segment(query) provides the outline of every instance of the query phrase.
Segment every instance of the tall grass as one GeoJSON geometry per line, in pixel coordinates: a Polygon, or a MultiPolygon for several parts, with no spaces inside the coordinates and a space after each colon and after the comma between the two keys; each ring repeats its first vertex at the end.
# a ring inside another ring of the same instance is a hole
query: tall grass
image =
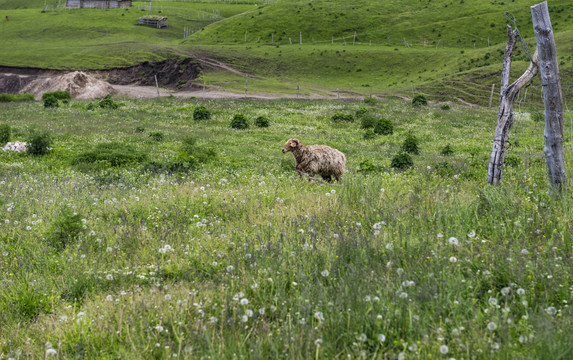
{"type": "Polygon", "coordinates": [[[41,123],[53,133],[53,151],[43,158],[0,152],[0,337],[0,353],[7,358],[28,355],[34,359],[55,354],[62,358],[303,358],[556,358],[571,353],[572,302],[570,193],[559,199],[547,194],[541,166],[506,169],[505,185],[492,187],[482,184],[496,111],[457,108],[444,113],[432,105],[421,110],[399,102],[376,103],[369,111],[394,120],[394,134],[363,141],[359,123],[333,123],[330,119],[336,112],[355,113],[363,103],[305,102],[205,102],[213,118],[197,123],[188,115],[194,107],[184,100],[124,101],[120,109],[87,111],[81,102],[48,111],[35,104],[6,107],[0,114],[0,122],[10,123],[17,138],[30,124],[41,123]],[[96,145],[112,141],[126,143],[155,160],[177,158],[182,139],[193,133],[198,145],[216,149],[219,158],[192,171],[169,176],[144,173],[140,164],[84,169],[73,165],[74,157],[96,145]],[[349,171],[337,186],[299,180],[292,157],[279,152],[285,140],[295,135],[307,144],[324,143],[346,152],[349,171]],[[411,129],[415,129],[421,151],[412,170],[397,173],[389,168],[391,158],[411,129]],[[237,131],[228,127],[232,115],[240,112],[250,118],[272,114],[273,126],[237,131]],[[451,141],[450,135],[463,140],[446,159],[455,166],[452,174],[440,174],[434,167],[445,159],[439,151],[451,141]],[[381,166],[381,172],[364,175],[356,171],[364,158],[381,166]],[[152,141],[136,127],[165,133],[164,142],[152,141]],[[54,231],[67,246],[53,246],[54,231]]]}

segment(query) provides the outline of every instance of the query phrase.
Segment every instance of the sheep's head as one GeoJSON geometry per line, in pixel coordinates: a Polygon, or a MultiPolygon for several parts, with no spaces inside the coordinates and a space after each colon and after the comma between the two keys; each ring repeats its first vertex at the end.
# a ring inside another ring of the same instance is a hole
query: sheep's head
{"type": "Polygon", "coordinates": [[[285,143],[282,149],[282,153],[286,153],[302,147],[302,143],[297,139],[295,138],[291,138],[285,143]]]}

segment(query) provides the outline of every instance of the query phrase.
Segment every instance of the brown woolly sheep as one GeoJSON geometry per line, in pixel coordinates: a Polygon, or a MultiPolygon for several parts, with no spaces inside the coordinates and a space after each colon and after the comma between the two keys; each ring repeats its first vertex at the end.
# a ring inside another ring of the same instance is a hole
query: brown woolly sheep
{"type": "Polygon", "coordinates": [[[316,145],[304,146],[302,142],[295,138],[290,138],[284,145],[282,149],[282,153],[292,152],[296,161],[296,168],[299,174],[305,173],[312,177],[316,175],[319,175],[328,182],[332,182],[332,175],[339,182],[345,171],[346,158],[344,154],[338,150],[324,145],[316,145]]]}

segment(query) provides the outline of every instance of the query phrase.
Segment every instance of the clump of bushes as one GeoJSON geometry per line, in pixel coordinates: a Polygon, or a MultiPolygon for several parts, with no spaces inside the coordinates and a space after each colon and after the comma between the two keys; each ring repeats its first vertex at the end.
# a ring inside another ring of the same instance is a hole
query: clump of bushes
{"type": "Polygon", "coordinates": [[[28,137],[26,149],[26,153],[33,155],[46,155],[49,151],[52,144],[52,139],[51,134],[47,131],[41,131],[33,129],[30,133],[28,137]]]}
{"type": "Polygon", "coordinates": [[[331,118],[332,121],[337,122],[354,122],[354,116],[351,114],[344,113],[340,112],[336,112],[331,118]]]}
{"type": "Polygon", "coordinates": [[[69,91],[53,91],[49,92],[46,92],[42,94],[42,100],[45,100],[50,97],[53,97],[59,100],[69,100],[71,99],[71,95],[69,91]]]}
{"type": "Polygon", "coordinates": [[[366,115],[361,118],[361,128],[366,129],[374,128],[377,122],[377,120],[374,116],[368,115],[366,115]]]}
{"type": "Polygon", "coordinates": [[[393,134],[393,128],[394,130],[393,124],[391,120],[386,118],[380,118],[376,123],[374,127],[374,132],[381,135],[389,135],[393,134]]]}
{"type": "Polygon", "coordinates": [[[30,101],[34,101],[35,99],[33,94],[29,93],[14,94],[4,93],[0,93],[0,102],[11,102],[30,101]]]}
{"type": "Polygon", "coordinates": [[[378,100],[371,96],[367,96],[369,97],[365,97],[363,101],[364,101],[365,104],[371,105],[375,105],[378,101],[378,100]]]}
{"type": "Polygon", "coordinates": [[[368,112],[368,110],[364,107],[360,107],[360,109],[356,111],[355,116],[360,118],[361,117],[367,114],[368,112]]]}
{"type": "Polygon", "coordinates": [[[135,129],[135,132],[138,133],[142,133],[146,131],[145,127],[141,126],[137,126],[135,129]]]}
{"type": "Polygon", "coordinates": [[[441,110],[450,110],[450,105],[448,104],[442,104],[440,107],[441,110]]]}
{"type": "Polygon", "coordinates": [[[115,109],[119,108],[119,104],[114,101],[113,100],[111,95],[109,94],[102,99],[98,103],[100,108],[115,109]]]}
{"type": "Polygon", "coordinates": [[[210,119],[212,114],[211,113],[209,109],[202,105],[201,105],[194,107],[193,114],[193,119],[197,121],[202,120],[208,120],[210,119]]]}
{"type": "Polygon", "coordinates": [[[96,145],[94,149],[92,150],[81,153],[73,160],[73,165],[84,164],[89,164],[102,163],[114,167],[124,166],[130,164],[141,163],[147,160],[147,154],[139,151],[128,145],[116,142],[109,143],[104,143],[96,145]]]}
{"type": "Polygon", "coordinates": [[[153,132],[150,132],[148,135],[153,141],[160,142],[164,140],[164,136],[163,132],[157,131],[153,132]]]}
{"type": "Polygon", "coordinates": [[[258,116],[255,120],[255,125],[260,128],[265,128],[270,126],[270,122],[267,116],[262,115],[264,116],[258,116]]]}
{"type": "Polygon", "coordinates": [[[0,124],[0,146],[3,146],[10,141],[11,135],[11,128],[9,124],[0,124]]]}
{"type": "Polygon", "coordinates": [[[417,96],[416,94],[412,100],[412,105],[416,107],[424,106],[428,105],[427,97],[426,96],[422,94],[418,94],[417,96]]]}
{"type": "Polygon", "coordinates": [[[44,99],[43,98],[43,102],[44,108],[54,108],[59,107],[59,102],[57,98],[53,96],[49,96],[44,99]]]}
{"type": "Polygon", "coordinates": [[[231,123],[231,128],[238,129],[247,129],[249,126],[246,116],[240,113],[236,113],[233,117],[231,123]]]}
{"type": "Polygon", "coordinates": [[[376,165],[369,159],[365,159],[360,163],[359,167],[358,172],[365,173],[378,173],[382,171],[382,166],[376,165]]]}
{"type": "Polygon", "coordinates": [[[373,129],[369,128],[368,130],[367,128],[363,135],[363,138],[366,140],[371,140],[375,138],[377,134],[375,133],[373,129]]]}
{"type": "Polygon", "coordinates": [[[450,156],[454,154],[454,151],[450,144],[448,144],[443,148],[441,150],[441,154],[445,156],[450,156]]]}
{"type": "Polygon", "coordinates": [[[404,141],[401,147],[401,150],[406,153],[418,155],[420,153],[419,144],[419,140],[411,133],[410,132],[404,141]]]}
{"type": "Polygon", "coordinates": [[[394,155],[391,162],[391,167],[400,170],[404,170],[409,168],[413,166],[414,164],[412,158],[408,153],[404,152],[394,155]]]}
{"type": "Polygon", "coordinates": [[[436,166],[436,173],[441,176],[449,176],[453,175],[455,171],[455,167],[447,161],[443,161],[436,166]]]}
{"type": "Polygon", "coordinates": [[[52,225],[47,236],[48,243],[58,251],[63,250],[67,245],[76,240],[85,231],[81,219],[81,215],[74,213],[70,208],[66,207],[61,210],[61,211],[52,225]]]}

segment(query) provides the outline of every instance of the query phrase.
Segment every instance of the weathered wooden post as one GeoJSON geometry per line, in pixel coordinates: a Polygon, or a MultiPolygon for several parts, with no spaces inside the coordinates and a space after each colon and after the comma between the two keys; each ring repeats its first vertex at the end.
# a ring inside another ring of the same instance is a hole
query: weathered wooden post
{"type": "Polygon", "coordinates": [[[500,95],[500,102],[498,116],[498,122],[496,127],[493,145],[489,163],[487,181],[491,184],[496,185],[501,183],[505,153],[509,135],[509,131],[514,122],[513,107],[514,98],[522,87],[528,83],[536,75],[538,68],[538,56],[537,49],[528,68],[520,78],[509,86],[509,80],[512,56],[517,40],[518,34],[517,30],[512,31],[511,26],[507,26],[508,43],[505,49],[500,95]]]}
{"type": "Polygon", "coordinates": [[[560,192],[566,189],[566,178],[565,163],[563,149],[563,122],[564,118],[562,93],[554,37],[548,9],[547,2],[544,2],[531,7],[531,11],[538,52],[539,51],[540,73],[543,90],[543,97],[545,108],[545,126],[544,135],[545,141],[544,152],[551,189],[560,192]]]}

